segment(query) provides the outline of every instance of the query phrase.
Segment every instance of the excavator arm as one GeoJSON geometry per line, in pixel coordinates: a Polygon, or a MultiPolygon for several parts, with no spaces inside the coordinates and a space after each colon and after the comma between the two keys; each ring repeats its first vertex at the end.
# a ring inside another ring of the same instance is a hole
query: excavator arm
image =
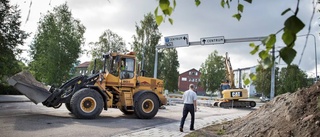
{"type": "Polygon", "coordinates": [[[226,78],[229,82],[229,84],[231,88],[232,89],[236,88],[235,87],[234,80],[234,74],[230,60],[230,58],[228,56],[228,52],[226,52],[225,62],[226,72],[226,78]]]}

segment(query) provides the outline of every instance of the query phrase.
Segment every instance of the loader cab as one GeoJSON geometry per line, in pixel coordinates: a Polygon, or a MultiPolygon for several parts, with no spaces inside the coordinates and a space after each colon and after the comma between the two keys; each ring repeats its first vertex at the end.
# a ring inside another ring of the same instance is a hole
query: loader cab
{"type": "Polygon", "coordinates": [[[110,69],[109,73],[118,78],[119,80],[119,84],[122,86],[127,86],[131,87],[135,86],[136,81],[135,70],[135,58],[134,53],[132,56],[129,52],[128,54],[111,54],[110,63],[110,69]]]}
{"type": "Polygon", "coordinates": [[[120,69],[119,67],[120,73],[120,79],[131,79],[134,77],[134,73],[135,65],[134,67],[135,62],[134,64],[134,59],[130,58],[122,58],[120,63],[119,65],[120,69]]]}

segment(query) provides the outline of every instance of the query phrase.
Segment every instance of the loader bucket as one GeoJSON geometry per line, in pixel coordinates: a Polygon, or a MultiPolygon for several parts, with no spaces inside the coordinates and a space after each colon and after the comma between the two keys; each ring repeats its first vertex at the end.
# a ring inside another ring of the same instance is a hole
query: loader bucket
{"type": "Polygon", "coordinates": [[[26,71],[21,71],[23,72],[18,73],[13,76],[9,78],[8,83],[16,89],[23,94],[33,102],[36,104],[43,102],[53,93],[49,92],[49,88],[47,87],[43,84],[37,81],[30,73],[26,71]]]}

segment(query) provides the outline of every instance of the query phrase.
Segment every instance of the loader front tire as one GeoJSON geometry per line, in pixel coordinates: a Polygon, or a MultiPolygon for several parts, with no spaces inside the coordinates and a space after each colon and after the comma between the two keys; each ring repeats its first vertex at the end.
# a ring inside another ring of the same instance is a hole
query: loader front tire
{"type": "Polygon", "coordinates": [[[159,102],[156,96],[157,95],[155,95],[151,93],[145,93],[141,95],[140,96],[136,102],[135,100],[135,105],[134,110],[136,116],[141,119],[150,119],[154,117],[157,113],[159,108],[159,102]]]}
{"type": "Polygon", "coordinates": [[[75,116],[76,118],[85,119],[93,119],[99,116],[104,106],[102,96],[96,91],[92,89],[86,88],[85,88],[76,92],[72,97],[70,102],[71,110],[73,111],[71,111],[75,116]]]}

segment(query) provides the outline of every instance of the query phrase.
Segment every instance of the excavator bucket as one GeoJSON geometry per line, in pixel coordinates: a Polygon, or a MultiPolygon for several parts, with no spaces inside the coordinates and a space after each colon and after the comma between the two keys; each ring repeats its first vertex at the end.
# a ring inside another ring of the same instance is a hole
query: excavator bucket
{"type": "Polygon", "coordinates": [[[46,86],[38,81],[27,71],[23,71],[19,73],[18,73],[13,76],[9,78],[8,83],[31,100],[33,102],[36,104],[44,102],[44,101],[53,93],[49,92],[49,87],[46,86]]]}

